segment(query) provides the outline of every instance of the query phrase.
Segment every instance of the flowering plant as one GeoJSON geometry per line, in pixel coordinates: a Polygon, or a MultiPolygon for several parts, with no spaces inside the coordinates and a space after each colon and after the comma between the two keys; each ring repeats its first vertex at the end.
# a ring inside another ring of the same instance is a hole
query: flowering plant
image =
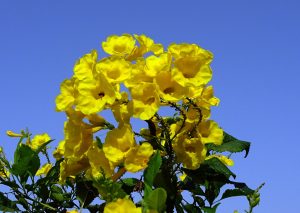
{"type": "Polygon", "coordinates": [[[9,163],[1,149],[1,168],[0,183],[12,189],[10,192],[0,193],[0,209],[4,211],[17,211],[21,209],[30,212],[42,211],[47,212],[75,212],[85,208],[92,212],[174,212],[215,212],[221,200],[234,196],[246,196],[249,201],[250,211],[259,203],[259,188],[253,191],[244,183],[232,181],[236,176],[228,167],[233,165],[233,161],[230,157],[232,153],[245,151],[245,158],[249,153],[250,143],[235,138],[222,130],[216,122],[210,119],[211,107],[219,105],[219,99],[214,96],[213,86],[208,85],[212,77],[211,62],[214,54],[195,44],[172,44],[166,49],[145,35],[133,35],[110,36],[102,43],[103,51],[109,55],[99,59],[97,50],[93,50],[82,57],[75,64],[73,77],[62,82],[60,94],[56,97],[56,110],[65,112],[67,117],[64,126],[64,138],[53,152],[56,162],[52,164],[47,150],[52,139],[46,133],[32,137],[26,130],[19,134],[8,131],[9,136],[20,138],[14,157],[13,164],[9,163]],[[40,155],[45,155],[48,162],[41,167],[40,163],[40,155]],[[221,188],[227,184],[234,187],[221,192],[221,188]],[[145,125],[137,126],[133,119],[143,121],[145,125]],[[107,118],[102,114],[110,112],[114,115],[107,118]],[[182,195],[186,190],[191,194],[187,198],[182,195]]]}

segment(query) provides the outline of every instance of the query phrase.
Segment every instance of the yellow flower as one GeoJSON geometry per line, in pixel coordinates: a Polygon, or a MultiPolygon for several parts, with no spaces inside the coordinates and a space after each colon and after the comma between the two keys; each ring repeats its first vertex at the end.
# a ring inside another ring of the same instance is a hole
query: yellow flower
{"type": "Polygon", "coordinates": [[[117,57],[108,57],[110,58],[105,58],[98,62],[97,67],[96,65],[97,72],[102,73],[104,74],[107,79],[110,83],[120,83],[130,78],[131,72],[131,64],[123,58],[117,57]]]}
{"type": "Polygon", "coordinates": [[[74,120],[70,119],[66,122],[65,121],[64,130],[65,139],[64,148],[64,154],[65,158],[69,158],[74,157],[75,159],[79,159],[80,158],[85,154],[92,144],[93,140],[92,129],[87,127],[83,122],[78,124],[72,121],[74,120]]]}
{"type": "Polygon", "coordinates": [[[146,58],[145,71],[146,74],[151,77],[155,77],[158,73],[163,71],[167,72],[170,71],[171,61],[171,55],[167,53],[163,53],[162,55],[156,56],[152,55],[146,58]]]}
{"type": "Polygon", "coordinates": [[[144,58],[139,58],[136,62],[135,64],[132,64],[131,77],[131,78],[126,80],[124,83],[124,84],[127,88],[131,88],[135,87],[139,84],[143,82],[153,83],[153,78],[147,75],[146,74],[144,68],[145,70],[146,63],[144,58]]]}
{"type": "Polygon", "coordinates": [[[98,148],[98,147],[95,141],[92,146],[90,148],[87,153],[88,160],[91,167],[87,172],[88,173],[90,173],[93,178],[98,178],[102,176],[102,172],[101,174],[102,170],[107,178],[108,177],[112,175],[114,171],[114,167],[112,163],[106,158],[104,153],[102,149],[98,148]]]}
{"type": "Polygon", "coordinates": [[[141,57],[146,53],[150,51],[154,53],[156,55],[163,53],[163,47],[161,44],[157,44],[150,38],[143,34],[141,35],[134,35],[139,44],[139,46],[135,46],[135,47],[131,53],[131,54],[126,57],[126,59],[131,61],[137,59],[141,57]]]}
{"type": "Polygon", "coordinates": [[[104,209],[104,213],[142,213],[142,208],[140,207],[136,207],[134,203],[130,200],[126,198],[122,199],[121,200],[120,198],[115,201],[107,204],[106,205],[104,209]]]}
{"type": "Polygon", "coordinates": [[[135,145],[134,135],[132,130],[129,124],[120,127],[112,130],[107,133],[104,145],[103,146],[103,150],[107,159],[116,165],[117,165],[123,162],[127,154],[135,145]]]}
{"type": "Polygon", "coordinates": [[[65,149],[65,142],[63,139],[58,145],[58,147],[54,150],[53,155],[56,160],[57,160],[61,159],[64,155],[65,149]]]}
{"type": "Polygon", "coordinates": [[[212,143],[216,145],[221,145],[223,141],[223,131],[218,125],[215,121],[211,120],[207,120],[200,123],[197,128],[199,136],[200,136],[202,142],[206,144],[207,143],[212,143]]]}
{"type": "Polygon", "coordinates": [[[125,124],[129,124],[131,116],[133,115],[133,113],[131,105],[125,104],[114,104],[111,108],[112,111],[115,119],[119,124],[119,126],[121,126],[125,124]]]}
{"type": "Polygon", "coordinates": [[[37,176],[46,175],[47,175],[47,174],[50,170],[52,168],[52,164],[48,163],[45,164],[37,171],[35,175],[37,176]]]}
{"type": "Polygon", "coordinates": [[[74,75],[78,80],[82,80],[86,78],[93,78],[93,77],[95,73],[95,66],[97,62],[98,55],[96,50],[92,50],[91,52],[85,55],[77,61],[74,67],[74,75]]]}
{"type": "Polygon", "coordinates": [[[91,115],[89,114],[97,113],[104,109],[105,105],[108,104],[113,104],[115,100],[115,99],[120,97],[120,95],[115,89],[108,81],[105,76],[101,73],[99,73],[94,79],[87,78],[79,82],[78,87],[79,95],[76,101],[77,103],[76,110],[80,111],[86,115],[91,115]]]}
{"type": "Polygon", "coordinates": [[[151,83],[142,83],[133,88],[131,88],[132,101],[133,109],[133,116],[141,119],[142,120],[147,120],[154,116],[154,115],[158,110],[160,105],[160,101],[159,96],[157,91],[157,87],[155,84],[151,83]]]}
{"type": "Polygon", "coordinates": [[[21,137],[24,135],[17,133],[16,133],[10,130],[7,130],[6,132],[7,136],[12,137],[21,137]]]}
{"type": "Polygon", "coordinates": [[[81,158],[71,158],[65,159],[61,162],[60,167],[60,174],[59,181],[62,185],[64,183],[67,177],[71,177],[75,176],[81,172],[82,172],[90,168],[89,162],[85,155],[81,158]]]}
{"type": "Polygon", "coordinates": [[[73,78],[71,79],[67,79],[62,82],[60,87],[61,93],[57,96],[55,101],[56,103],[56,110],[59,111],[64,111],[70,108],[74,105],[75,99],[77,95],[77,90],[75,87],[75,79],[73,78]]]}
{"type": "Polygon", "coordinates": [[[51,140],[50,136],[46,133],[42,133],[44,134],[39,134],[34,136],[34,137],[31,141],[27,141],[27,145],[33,150],[37,150],[39,148],[44,144],[51,140]]]}
{"type": "Polygon", "coordinates": [[[175,152],[177,161],[183,163],[183,167],[190,169],[194,169],[192,170],[199,168],[200,164],[205,160],[206,153],[207,151],[204,145],[201,141],[200,138],[189,138],[179,137],[173,144],[173,148],[175,152]]]}
{"type": "Polygon", "coordinates": [[[208,156],[204,159],[207,160],[208,160],[212,158],[217,158],[224,164],[228,166],[232,166],[234,165],[234,161],[231,159],[225,156],[221,155],[214,155],[216,154],[208,156]]]}
{"type": "Polygon", "coordinates": [[[133,50],[135,46],[135,39],[130,35],[128,34],[124,34],[120,36],[116,35],[109,36],[106,41],[102,42],[102,47],[105,52],[111,55],[124,56],[125,56],[131,53],[133,50]]]}
{"type": "Polygon", "coordinates": [[[140,145],[138,145],[129,151],[129,152],[126,157],[124,165],[126,170],[134,173],[139,171],[147,167],[147,162],[148,164],[149,159],[153,153],[153,149],[150,143],[145,142],[140,145]]]}
{"type": "Polygon", "coordinates": [[[172,70],[172,74],[177,82],[183,86],[188,87],[198,87],[206,84],[210,81],[212,76],[212,72],[210,67],[210,63],[212,60],[212,53],[194,44],[173,44],[169,46],[168,51],[172,54],[175,59],[174,63],[174,67],[172,70]]]}
{"type": "Polygon", "coordinates": [[[179,84],[175,81],[174,80],[170,72],[164,71],[159,73],[158,73],[155,79],[155,83],[157,84],[159,91],[160,96],[165,100],[168,101],[174,102],[178,101],[183,98],[186,89],[179,84]]]}

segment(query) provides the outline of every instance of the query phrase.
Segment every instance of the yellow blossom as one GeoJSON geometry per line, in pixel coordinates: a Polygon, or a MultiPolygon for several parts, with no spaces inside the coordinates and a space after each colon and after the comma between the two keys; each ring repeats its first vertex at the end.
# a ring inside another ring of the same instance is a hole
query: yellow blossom
{"type": "Polygon", "coordinates": [[[42,146],[44,144],[51,140],[50,136],[46,133],[41,134],[35,135],[31,141],[27,141],[27,144],[31,149],[36,150],[42,146]]]}
{"type": "Polygon", "coordinates": [[[77,95],[77,90],[75,87],[75,79],[73,78],[71,79],[67,79],[62,82],[60,87],[61,93],[57,96],[55,101],[56,103],[56,110],[59,111],[64,111],[70,108],[74,105],[75,99],[77,95]]]}
{"type": "Polygon", "coordinates": [[[194,169],[192,170],[199,168],[200,164],[205,160],[206,153],[207,151],[204,145],[201,141],[200,138],[188,138],[180,137],[180,139],[177,139],[173,144],[173,148],[175,152],[177,161],[183,163],[183,167],[190,169],[194,169]]]}
{"type": "Polygon", "coordinates": [[[157,84],[159,93],[162,98],[167,101],[171,101],[171,102],[175,101],[175,102],[180,100],[181,99],[182,99],[185,94],[186,89],[179,84],[175,81],[174,80],[170,72],[164,71],[159,73],[158,73],[155,79],[155,83],[157,84]]]}
{"type": "Polygon", "coordinates": [[[106,205],[104,209],[104,213],[138,213],[142,213],[142,208],[140,207],[136,207],[134,203],[130,200],[126,198],[120,199],[120,198],[115,201],[107,204],[106,205]]]}
{"type": "Polygon", "coordinates": [[[58,160],[62,158],[64,154],[65,150],[65,142],[63,139],[58,145],[56,149],[54,150],[53,155],[56,160],[58,160]]]}
{"type": "Polygon", "coordinates": [[[211,120],[207,120],[200,123],[197,128],[199,136],[200,136],[202,142],[206,144],[207,143],[212,143],[216,145],[221,145],[223,141],[223,131],[218,125],[215,121],[211,120]]]}
{"type": "Polygon", "coordinates": [[[97,62],[97,60],[98,54],[96,50],[92,50],[91,52],[85,55],[77,61],[74,67],[74,78],[75,76],[78,80],[82,80],[86,78],[93,78],[93,77],[95,73],[95,66],[97,62]]]}
{"type": "Polygon", "coordinates": [[[87,78],[79,82],[78,87],[79,95],[76,101],[77,103],[76,110],[80,111],[86,115],[91,115],[89,114],[97,113],[104,109],[105,105],[108,104],[113,104],[116,98],[119,98],[119,94],[115,89],[108,81],[105,76],[101,73],[99,73],[94,79],[87,78]]]}
{"type": "Polygon", "coordinates": [[[21,137],[24,135],[17,133],[16,133],[10,130],[7,130],[6,132],[7,136],[12,137],[21,137]]]}
{"type": "Polygon", "coordinates": [[[86,152],[90,147],[92,145],[93,137],[92,133],[92,129],[88,128],[87,127],[84,123],[80,123],[80,124],[76,123],[71,119],[69,119],[66,123],[65,121],[64,130],[65,139],[64,148],[64,155],[67,159],[72,157],[77,158],[81,158],[86,152]]]}
{"type": "Polygon", "coordinates": [[[173,44],[169,46],[168,51],[172,54],[175,59],[174,66],[172,70],[172,74],[177,82],[183,86],[188,87],[198,87],[206,84],[210,81],[212,76],[212,72],[210,67],[210,63],[212,60],[212,54],[208,51],[203,49],[197,45],[193,44],[173,44]]]}
{"type": "Polygon", "coordinates": [[[68,158],[63,160],[60,165],[60,174],[59,181],[62,185],[64,183],[67,177],[71,177],[75,176],[81,172],[82,172],[90,168],[90,165],[88,160],[86,156],[81,157],[83,158],[68,158]]]}
{"type": "Polygon", "coordinates": [[[132,100],[133,108],[133,116],[141,119],[142,120],[147,120],[151,118],[158,111],[160,104],[159,94],[158,94],[156,85],[152,83],[142,83],[131,89],[132,100]]]}
{"type": "Polygon", "coordinates": [[[126,157],[124,165],[126,170],[130,172],[137,172],[147,167],[147,162],[148,164],[149,159],[153,153],[153,149],[150,143],[145,142],[140,145],[135,146],[134,148],[130,150],[126,157]]]}
{"type": "Polygon", "coordinates": [[[70,210],[65,213],[79,213],[78,210],[74,209],[76,210],[70,210]]]}
{"type": "Polygon", "coordinates": [[[45,164],[37,171],[35,175],[37,176],[46,175],[47,175],[47,174],[50,170],[52,168],[52,164],[48,163],[45,164]]]}
{"type": "Polygon", "coordinates": [[[151,77],[155,77],[158,73],[163,71],[167,72],[170,71],[171,63],[171,55],[167,53],[163,53],[162,55],[156,56],[152,55],[146,58],[145,71],[146,74],[151,77]]]}
{"type": "Polygon", "coordinates": [[[143,34],[141,35],[134,35],[139,44],[139,46],[135,46],[131,54],[126,57],[127,60],[133,60],[137,59],[141,57],[146,53],[150,51],[154,53],[156,55],[163,53],[163,47],[161,44],[157,44],[150,38],[143,34]]]}
{"type": "Polygon", "coordinates": [[[133,50],[135,46],[135,39],[130,35],[128,34],[124,34],[120,36],[116,35],[109,36],[106,41],[102,42],[102,47],[105,52],[111,55],[124,56],[125,56],[131,53],[133,50]]]}
{"type": "Polygon", "coordinates": [[[103,73],[107,79],[109,83],[120,83],[130,78],[131,72],[131,64],[123,58],[117,57],[108,57],[110,58],[105,58],[103,59],[99,62],[98,63],[96,67],[97,71],[103,73]]]}
{"type": "Polygon", "coordinates": [[[116,165],[123,162],[125,157],[127,154],[135,145],[134,135],[130,125],[128,124],[112,130],[107,133],[104,145],[103,146],[103,150],[107,159],[116,165]]]}
{"type": "Polygon", "coordinates": [[[95,141],[92,146],[90,148],[87,153],[88,160],[91,167],[87,172],[88,173],[90,173],[93,178],[98,178],[102,176],[103,174],[100,172],[104,172],[105,176],[108,177],[112,175],[114,171],[114,167],[112,163],[106,158],[104,153],[102,149],[98,148],[98,147],[95,141]]]}

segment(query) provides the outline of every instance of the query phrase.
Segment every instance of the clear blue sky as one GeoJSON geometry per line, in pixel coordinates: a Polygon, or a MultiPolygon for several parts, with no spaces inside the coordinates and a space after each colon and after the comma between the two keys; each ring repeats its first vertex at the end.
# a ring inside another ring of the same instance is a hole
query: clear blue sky
{"type": "MultiPolygon", "coordinates": [[[[213,110],[213,118],[228,132],[241,139],[251,141],[252,145],[249,157],[245,159],[236,154],[234,170],[238,175],[237,181],[244,181],[254,188],[264,181],[266,184],[262,191],[261,205],[254,211],[258,213],[273,212],[299,212],[300,188],[298,182],[300,174],[298,153],[300,149],[299,133],[300,109],[299,93],[300,71],[300,2],[291,0],[273,1],[251,0],[205,1],[201,0],[185,1],[166,0],[156,1],[70,1],[1,1],[0,10],[0,93],[1,101],[0,144],[10,153],[17,142],[5,136],[6,129],[18,131],[27,127],[35,134],[46,132],[59,141],[63,138],[63,131],[64,114],[55,112],[54,100],[59,91],[59,86],[62,80],[71,76],[74,63],[79,57],[95,48],[100,49],[100,43],[109,35],[127,33],[146,34],[156,41],[167,45],[172,42],[187,42],[196,43],[213,52],[215,57],[212,65],[214,73],[212,84],[215,88],[216,94],[221,100],[221,105],[213,110]]],[[[236,208],[241,212],[247,205],[245,198],[235,198],[223,202],[218,212],[233,212],[236,208]]]]}

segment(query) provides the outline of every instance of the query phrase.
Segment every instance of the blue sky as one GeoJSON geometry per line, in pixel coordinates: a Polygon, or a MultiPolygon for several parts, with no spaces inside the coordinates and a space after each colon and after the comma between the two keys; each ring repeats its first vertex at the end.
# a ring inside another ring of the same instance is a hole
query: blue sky
{"type": "MultiPolygon", "coordinates": [[[[298,179],[300,175],[298,151],[300,147],[298,138],[300,115],[299,87],[300,43],[300,3],[291,0],[273,1],[246,0],[210,1],[197,0],[189,1],[77,1],[29,1],[2,1],[0,8],[0,89],[1,101],[0,144],[10,156],[16,142],[4,134],[7,129],[18,131],[28,127],[33,134],[47,132],[58,141],[63,138],[63,131],[64,114],[55,112],[54,100],[59,91],[59,86],[62,81],[72,75],[72,68],[77,59],[92,49],[100,49],[100,44],[108,35],[127,33],[145,34],[166,46],[172,42],[185,42],[196,43],[214,53],[214,60],[212,66],[214,74],[212,83],[216,94],[221,100],[221,105],[213,110],[213,118],[228,132],[241,139],[251,141],[252,145],[248,159],[244,159],[238,154],[234,156],[235,164],[233,171],[238,174],[237,180],[246,182],[250,186],[255,187],[266,181],[266,186],[262,189],[261,204],[254,212],[300,212],[300,208],[297,204],[300,200],[298,179]]],[[[232,212],[236,209],[241,212],[247,205],[245,198],[234,198],[223,202],[218,212],[232,212]]]]}

